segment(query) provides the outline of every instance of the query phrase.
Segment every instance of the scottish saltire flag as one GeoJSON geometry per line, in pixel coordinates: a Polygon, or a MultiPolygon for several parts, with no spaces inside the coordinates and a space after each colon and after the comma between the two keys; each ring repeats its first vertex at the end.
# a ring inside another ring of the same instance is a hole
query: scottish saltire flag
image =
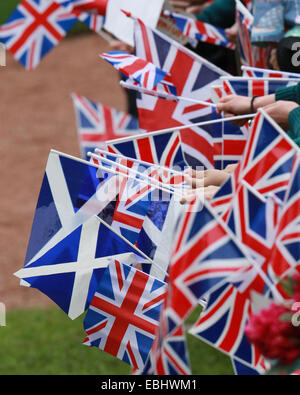
{"type": "Polygon", "coordinates": [[[176,197],[165,193],[153,200],[150,205],[142,227],[135,245],[157,264],[155,265],[148,265],[149,273],[159,279],[164,280],[170,262],[173,246],[173,234],[179,217],[184,209],[176,197]]]}
{"type": "Polygon", "coordinates": [[[298,81],[297,79],[277,78],[270,78],[266,79],[254,77],[255,78],[241,77],[226,77],[222,79],[224,92],[227,94],[233,94],[245,96],[263,96],[275,93],[278,88],[284,88],[289,86],[296,85],[298,81]]]}
{"type": "Polygon", "coordinates": [[[25,266],[29,265],[36,261],[75,230],[92,217],[102,212],[116,197],[118,193],[118,179],[114,176],[110,174],[103,175],[98,172],[98,167],[90,163],[68,156],[68,155],[51,150],[48,159],[37,203],[29,240],[25,260],[25,266]]]}
{"type": "Polygon", "coordinates": [[[300,78],[300,73],[294,73],[288,72],[269,69],[260,68],[247,66],[241,66],[241,69],[244,77],[259,78],[291,78],[293,79],[300,78]]]}
{"type": "Polygon", "coordinates": [[[191,203],[192,209],[187,210],[178,223],[176,235],[174,239],[174,247],[169,270],[167,301],[167,308],[171,308],[180,319],[184,320],[191,310],[198,302],[202,298],[226,281],[249,268],[250,262],[242,249],[229,233],[226,227],[220,223],[217,217],[213,213],[206,203],[191,203]]]}
{"type": "Polygon", "coordinates": [[[127,157],[144,161],[149,163],[158,164],[170,168],[183,169],[187,166],[182,150],[182,145],[180,135],[177,130],[165,133],[149,133],[138,136],[129,137],[125,138],[106,141],[106,146],[109,151],[116,154],[120,154],[127,157]]]}
{"type": "Polygon", "coordinates": [[[231,49],[235,49],[235,44],[231,43],[228,39],[224,30],[224,29],[214,26],[208,23],[205,23],[181,14],[165,11],[165,14],[170,16],[179,30],[185,35],[190,38],[192,43],[199,41],[221,46],[231,49]]]}
{"type": "Polygon", "coordinates": [[[138,119],[126,113],[104,105],[98,102],[94,102],[81,95],[76,94],[72,94],[72,98],[75,112],[76,120],[81,156],[85,159],[89,160],[87,154],[89,151],[93,152],[97,148],[105,147],[105,141],[117,138],[138,134],[143,132],[139,129],[139,124],[138,119]]]}
{"type": "Polygon", "coordinates": [[[111,64],[118,70],[128,78],[137,82],[143,87],[150,90],[154,89],[159,83],[167,84],[172,87],[175,95],[176,93],[176,89],[171,81],[170,75],[166,72],[160,69],[150,62],[133,55],[120,51],[115,51],[108,53],[104,53],[100,55],[102,58],[111,64]]]}
{"type": "MultiPolygon", "coordinates": [[[[139,262],[138,256],[138,251],[127,243],[122,239],[95,216],[85,222],[65,237],[38,259],[27,265],[22,269],[15,273],[16,276],[26,281],[32,287],[38,289],[54,301],[71,319],[75,319],[87,309],[96,291],[98,284],[105,269],[112,259],[120,259],[128,264],[135,264],[139,262]]],[[[139,259],[143,261],[146,259],[140,255],[139,259]]]]}
{"type": "Polygon", "coordinates": [[[239,184],[242,179],[262,195],[266,196],[271,193],[275,195],[281,200],[283,200],[289,182],[294,156],[298,153],[298,148],[282,129],[261,109],[260,109],[252,124],[242,160],[230,177],[220,188],[211,201],[211,205],[216,211],[220,210],[225,216],[228,214],[228,208],[239,184]]]}
{"type": "Polygon", "coordinates": [[[276,229],[276,235],[269,262],[268,263],[268,271],[270,276],[280,289],[279,279],[282,279],[296,270],[300,271],[300,154],[299,151],[294,160],[290,180],[283,203],[282,211],[281,211],[276,229]]]}
{"type": "MultiPolygon", "coordinates": [[[[135,47],[137,56],[150,62],[171,75],[173,83],[176,87],[178,96],[204,101],[209,101],[211,97],[210,86],[219,82],[220,77],[228,74],[160,32],[149,28],[140,20],[135,20],[135,47]]],[[[173,128],[198,122],[204,116],[211,116],[211,107],[186,102],[182,100],[177,102],[167,100],[141,93],[137,100],[140,125],[144,130],[151,131],[166,128],[173,128]]],[[[200,127],[190,127],[180,131],[184,155],[187,163],[192,166],[203,165],[207,168],[214,168],[213,147],[213,138],[207,131],[200,127]]]]}
{"type": "Polygon", "coordinates": [[[166,284],[141,271],[127,265],[114,259],[109,265],[102,276],[97,290],[92,300],[84,321],[84,328],[87,336],[84,342],[85,345],[93,346],[105,351],[120,359],[138,369],[143,369],[155,338],[159,320],[159,316],[161,308],[165,295],[166,284]]]}
{"type": "Polygon", "coordinates": [[[61,2],[66,4],[64,5],[68,5],[72,6],[74,11],[79,12],[86,12],[90,14],[105,16],[106,14],[106,9],[108,1],[109,0],[58,0],[61,2]]]}
{"type": "Polygon", "coordinates": [[[40,62],[43,57],[60,42],[70,29],[77,21],[76,16],[71,12],[54,1],[42,0],[22,0],[18,5],[9,18],[0,28],[0,39],[5,45],[8,51],[28,70],[33,70],[40,62]]]}
{"type": "Polygon", "coordinates": [[[264,372],[263,366],[264,366],[263,358],[255,346],[249,342],[244,332],[245,327],[252,310],[250,299],[238,291],[233,285],[225,284],[209,294],[207,304],[204,310],[200,315],[198,320],[188,332],[203,341],[204,341],[213,347],[225,353],[249,369],[256,369],[260,373],[264,372]]]}

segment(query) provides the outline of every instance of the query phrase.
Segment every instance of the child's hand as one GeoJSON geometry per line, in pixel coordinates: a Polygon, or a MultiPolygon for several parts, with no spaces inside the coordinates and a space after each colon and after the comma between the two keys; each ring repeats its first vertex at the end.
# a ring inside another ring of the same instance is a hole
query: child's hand
{"type": "Polygon", "coordinates": [[[197,171],[192,169],[187,173],[186,178],[186,182],[194,188],[206,187],[211,186],[219,186],[225,182],[231,174],[227,171],[225,170],[209,169],[211,170],[197,171]]]}

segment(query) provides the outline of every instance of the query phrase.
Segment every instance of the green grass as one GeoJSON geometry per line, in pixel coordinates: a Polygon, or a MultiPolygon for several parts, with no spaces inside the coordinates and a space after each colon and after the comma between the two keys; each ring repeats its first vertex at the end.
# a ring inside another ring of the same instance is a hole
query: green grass
{"type": "MultiPolygon", "coordinates": [[[[82,344],[85,336],[82,323],[84,316],[72,321],[58,308],[43,309],[37,308],[30,309],[18,309],[7,312],[6,327],[0,327],[0,374],[11,375],[28,375],[32,374],[55,375],[83,375],[87,374],[94,375],[111,375],[130,374],[131,368],[125,363],[94,347],[87,347],[82,344]]],[[[228,357],[188,334],[187,338],[191,364],[193,374],[233,374],[231,363],[228,357]]],[[[199,316],[197,312],[186,321],[188,326],[199,316]]]]}

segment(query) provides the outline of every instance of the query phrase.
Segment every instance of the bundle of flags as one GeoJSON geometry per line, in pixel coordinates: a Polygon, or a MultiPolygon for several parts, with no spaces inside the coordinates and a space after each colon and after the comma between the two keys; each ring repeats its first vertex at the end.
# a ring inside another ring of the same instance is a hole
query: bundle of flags
{"type": "MultiPolygon", "coordinates": [[[[160,32],[145,25],[141,19],[134,19],[135,55],[119,52],[101,54],[101,58],[107,61],[127,78],[126,83],[137,91],[138,118],[72,93],[81,157],[77,158],[54,150],[50,151],[37,203],[24,265],[15,275],[21,280],[21,284],[37,288],[51,299],[73,320],[85,313],[83,344],[103,350],[131,365],[135,374],[191,374],[191,369],[186,341],[185,319],[197,306],[202,305],[200,317],[188,332],[231,357],[235,371],[261,375],[268,367],[268,362],[248,340],[244,331],[249,316],[256,308],[258,298],[272,300],[286,297],[279,283],[293,270],[300,270],[299,207],[299,149],[281,128],[261,109],[252,121],[242,128],[232,125],[216,112],[214,100],[233,93],[246,96],[271,94],[281,87],[296,84],[298,76],[245,66],[243,77],[233,77],[160,32]],[[184,205],[179,202],[192,188],[186,181],[185,168],[194,166],[222,169],[228,164],[236,164],[235,169],[210,201],[195,199],[184,205]]],[[[90,0],[66,1],[23,0],[7,24],[0,28],[0,37],[21,62],[29,69],[34,68],[43,55],[59,41],[76,20],[81,6],[97,3],[90,0]],[[46,30],[53,32],[54,24],[61,33],[50,43],[46,30]],[[35,19],[26,20],[30,11],[35,19]]],[[[205,34],[196,23],[192,30],[193,38],[202,39],[198,34],[215,35],[208,27],[205,34]]],[[[171,14],[178,26],[182,23],[171,14]]]]}

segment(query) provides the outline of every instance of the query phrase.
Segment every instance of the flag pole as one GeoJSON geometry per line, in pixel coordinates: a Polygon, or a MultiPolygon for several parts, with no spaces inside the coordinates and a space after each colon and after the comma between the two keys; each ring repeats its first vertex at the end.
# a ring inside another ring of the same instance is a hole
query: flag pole
{"type": "Polygon", "coordinates": [[[218,119],[191,124],[175,127],[148,132],[145,134],[140,134],[138,135],[125,137],[117,139],[109,140],[106,141],[107,144],[114,143],[120,143],[139,139],[144,138],[148,136],[154,136],[177,131],[184,131],[184,129],[189,129],[191,128],[205,126],[227,121],[229,122],[243,119],[247,119],[252,118],[256,116],[256,112],[252,114],[248,114],[230,117],[227,117],[218,119]]]}
{"type": "Polygon", "coordinates": [[[153,166],[157,167],[162,170],[169,171],[167,172],[173,173],[180,176],[183,176],[183,172],[180,172],[164,166],[157,164],[149,162],[148,162],[138,159],[125,156],[122,154],[118,154],[107,151],[102,149],[96,148],[95,151],[106,155],[122,159],[128,159],[128,161],[136,162],[137,163],[148,166],[153,166]]]}
{"type": "MultiPolygon", "coordinates": [[[[182,194],[181,194],[176,191],[172,191],[169,189],[165,189],[163,186],[154,184],[150,182],[148,182],[142,179],[141,179],[138,181],[144,184],[152,186],[153,188],[157,188],[169,194],[174,195],[180,198],[182,198],[182,194]]],[[[134,180],[136,180],[136,177],[129,174],[125,174],[117,171],[117,170],[110,169],[104,166],[102,166],[98,164],[94,164],[95,167],[104,171],[105,172],[107,172],[124,177],[130,178],[134,180]]]]}
{"type": "MultiPolygon", "coordinates": [[[[88,154],[89,156],[98,160],[100,160],[112,165],[113,166],[118,167],[125,170],[126,171],[128,171],[136,175],[137,176],[142,177],[146,180],[150,182],[154,181],[157,182],[157,180],[154,178],[146,175],[142,173],[132,169],[124,165],[115,162],[106,158],[104,158],[93,153],[89,152],[88,154]]],[[[166,184],[159,181],[158,180],[159,184],[161,185],[165,188],[169,188],[171,189],[169,190],[174,192],[174,188],[169,185],[171,184],[166,184]]]]}
{"type": "Polygon", "coordinates": [[[135,175],[144,178],[144,180],[148,182],[146,183],[151,183],[151,185],[157,185],[161,186],[165,189],[166,189],[170,192],[175,193],[175,189],[168,184],[166,184],[156,180],[156,179],[149,176],[143,174],[143,173],[133,170],[130,168],[124,165],[115,162],[105,158],[99,156],[90,152],[87,155],[97,160],[99,160],[107,163],[113,166],[118,167],[125,170],[126,172],[130,172],[135,175]]]}

